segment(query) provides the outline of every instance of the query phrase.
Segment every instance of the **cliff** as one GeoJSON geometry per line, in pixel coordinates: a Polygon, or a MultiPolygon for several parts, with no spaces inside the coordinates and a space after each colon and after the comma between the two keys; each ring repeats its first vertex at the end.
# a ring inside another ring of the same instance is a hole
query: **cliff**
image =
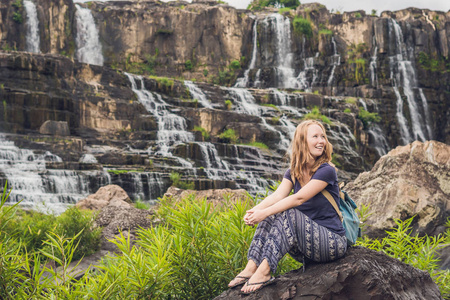
{"type": "Polygon", "coordinates": [[[68,0],[48,1],[7,0],[0,4],[0,94],[3,104],[0,108],[0,127],[3,134],[1,151],[14,158],[14,163],[3,164],[0,178],[22,192],[17,193],[16,198],[33,195],[34,189],[57,196],[51,202],[73,202],[108,183],[120,184],[134,199],[155,199],[164,193],[178,173],[185,184],[194,184],[195,189],[218,188],[246,188],[252,193],[263,192],[280,177],[286,166],[282,160],[296,125],[305,117],[319,118],[324,121],[335,150],[332,161],[340,168],[339,177],[347,181],[373,166],[378,159],[396,146],[433,139],[449,144],[449,46],[450,14],[412,8],[395,12],[385,12],[379,17],[357,12],[333,14],[320,4],[306,4],[282,14],[273,9],[253,12],[211,2],[110,1],[75,4],[68,0]],[[13,173],[20,161],[34,162],[22,175],[13,173]],[[28,186],[20,178],[29,176],[35,184],[28,186]],[[64,184],[56,183],[59,178],[66,178],[64,184]],[[36,24],[37,30],[31,30],[29,24],[36,24]],[[54,186],[65,186],[61,191],[54,186]]]}

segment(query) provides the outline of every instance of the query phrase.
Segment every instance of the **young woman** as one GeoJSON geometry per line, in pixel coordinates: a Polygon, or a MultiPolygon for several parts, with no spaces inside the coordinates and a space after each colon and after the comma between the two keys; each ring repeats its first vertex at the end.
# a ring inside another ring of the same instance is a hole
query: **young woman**
{"type": "Polygon", "coordinates": [[[332,145],[328,142],[324,127],[319,121],[307,120],[298,125],[291,144],[291,152],[290,168],[286,172],[282,181],[276,191],[246,213],[244,220],[247,225],[255,225],[259,223],[248,252],[248,262],[244,270],[235,277],[229,284],[229,288],[244,285],[241,289],[242,293],[247,294],[252,293],[273,282],[274,278],[269,274],[276,272],[277,264],[287,252],[295,259],[302,261],[303,257],[318,262],[327,262],[340,258],[346,253],[347,243],[343,226],[333,206],[321,192],[327,190],[339,206],[339,190],[335,168],[327,163],[331,161],[332,145]],[[293,188],[295,194],[289,195],[293,188]]]}

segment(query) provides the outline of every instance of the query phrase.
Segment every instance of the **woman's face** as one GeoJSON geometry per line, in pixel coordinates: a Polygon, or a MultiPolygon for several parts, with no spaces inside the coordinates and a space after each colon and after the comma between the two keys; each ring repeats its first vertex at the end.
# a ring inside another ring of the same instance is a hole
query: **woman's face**
{"type": "Polygon", "coordinates": [[[311,155],[316,159],[322,155],[327,141],[326,140],[325,135],[322,129],[319,125],[313,124],[308,127],[307,132],[307,145],[311,155]]]}

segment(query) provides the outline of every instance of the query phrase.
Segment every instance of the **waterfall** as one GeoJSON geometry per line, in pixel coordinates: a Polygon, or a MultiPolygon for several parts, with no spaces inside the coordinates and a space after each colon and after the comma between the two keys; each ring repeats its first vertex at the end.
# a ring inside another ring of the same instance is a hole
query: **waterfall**
{"type": "Polygon", "coordinates": [[[40,53],[40,45],[39,26],[39,22],[37,17],[37,13],[36,6],[32,1],[28,0],[24,0],[23,4],[25,9],[27,18],[26,21],[27,28],[26,41],[26,51],[36,53],[40,53]]]}
{"type": "MultiPolygon", "coordinates": [[[[249,71],[255,68],[257,52],[257,20],[255,19],[253,27],[253,47],[252,56],[249,67],[248,68],[244,73],[244,77],[238,78],[234,87],[244,88],[247,87],[249,78],[248,79],[249,71]]],[[[260,72],[260,70],[257,71],[260,72]]]]}
{"type": "Polygon", "coordinates": [[[334,74],[336,67],[340,65],[340,62],[341,58],[337,51],[337,48],[336,43],[334,39],[334,37],[332,37],[332,42],[334,54],[331,58],[332,69],[328,80],[327,83],[328,86],[330,86],[333,84],[334,74]]]}
{"type": "Polygon", "coordinates": [[[295,86],[296,80],[294,76],[294,71],[295,71],[292,67],[293,57],[293,53],[291,53],[291,40],[290,19],[281,15],[277,13],[267,17],[272,19],[273,28],[276,34],[276,42],[277,64],[275,69],[277,76],[276,82],[278,87],[287,88],[294,88],[295,86]]]}
{"type": "MultiPolygon", "coordinates": [[[[131,83],[133,92],[137,95],[139,102],[144,105],[148,112],[152,114],[156,118],[158,125],[158,130],[157,134],[158,144],[160,148],[158,153],[164,156],[172,156],[169,150],[170,146],[177,143],[183,143],[193,141],[194,137],[192,133],[186,131],[187,125],[185,119],[168,111],[169,106],[162,98],[159,94],[148,91],[145,87],[143,77],[127,73],[125,73],[131,83]],[[140,90],[137,86],[136,80],[140,81],[140,90]]],[[[188,167],[192,167],[192,164],[188,163],[188,167]]]]}
{"type": "MultiPolygon", "coordinates": [[[[374,148],[377,152],[380,157],[386,154],[390,149],[389,145],[382,130],[378,124],[376,123],[371,123],[368,129],[368,133],[371,138],[369,141],[370,146],[374,148]]],[[[359,98],[359,103],[363,106],[364,110],[369,111],[366,103],[363,99],[359,98]]],[[[376,112],[378,112],[378,108],[376,106],[376,112]]]]}
{"type": "Polygon", "coordinates": [[[259,67],[254,80],[253,87],[261,87],[260,77],[262,65],[263,66],[267,67],[267,62],[264,61],[264,58],[272,59],[270,67],[272,67],[275,74],[275,86],[282,88],[295,88],[297,85],[297,79],[294,75],[295,71],[292,66],[293,62],[293,54],[291,51],[291,26],[289,18],[276,13],[266,17],[260,22],[262,31],[266,35],[263,35],[263,39],[267,39],[270,44],[274,46],[273,55],[268,53],[262,54],[263,58],[261,58],[261,66],[256,66],[256,62],[258,49],[257,45],[258,43],[257,28],[258,22],[256,19],[253,26],[253,46],[252,57],[248,69],[244,72],[244,76],[238,79],[234,87],[240,88],[249,87],[249,71],[258,67],[259,67]]]}
{"type": "Polygon", "coordinates": [[[427,100],[423,92],[422,88],[419,88],[419,94],[422,101],[422,104],[425,116],[427,132],[428,132],[428,136],[429,140],[433,139],[433,134],[431,126],[431,121],[430,114],[428,106],[427,100]]]}
{"type": "Polygon", "coordinates": [[[397,100],[397,117],[400,128],[401,138],[404,144],[417,140],[425,141],[428,138],[430,138],[431,129],[429,117],[427,113],[428,107],[426,98],[417,86],[415,71],[412,63],[408,58],[408,49],[404,41],[403,34],[400,26],[394,19],[389,19],[389,38],[395,38],[395,55],[390,57],[391,80],[393,83],[393,87],[397,100]],[[411,121],[409,125],[403,112],[403,100],[398,88],[401,84],[404,94],[406,97],[406,102],[409,110],[411,121]],[[424,118],[419,110],[417,103],[418,95],[421,98],[424,118]],[[411,135],[409,126],[413,130],[411,135]]]}
{"type": "Polygon", "coordinates": [[[227,163],[221,159],[215,147],[212,143],[207,143],[197,143],[201,151],[202,156],[205,163],[204,169],[206,173],[208,178],[218,180],[225,178],[233,180],[238,176],[231,176],[229,167],[227,163]]]}
{"type": "Polygon", "coordinates": [[[229,91],[234,101],[235,107],[236,107],[235,111],[239,113],[251,115],[256,116],[260,116],[262,112],[262,108],[256,104],[254,99],[252,95],[248,90],[240,88],[228,88],[227,90],[229,91]]]}
{"type": "Polygon", "coordinates": [[[297,83],[296,89],[297,88],[299,88],[310,92],[312,87],[314,86],[317,80],[318,76],[318,71],[315,67],[315,58],[317,58],[319,54],[317,52],[315,57],[308,57],[303,59],[304,63],[304,70],[300,71],[296,79],[297,83]]]}
{"type": "Polygon", "coordinates": [[[90,194],[90,179],[95,178],[100,185],[108,184],[108,175],[103,171],[85,171],[57,170],[47,168],[47,164],[58,163],[62,162],[61,158],[49,152],[39,154],[31,150],[18,148],[13,142],[6,140],[4,136],[0,135],[0,169],[3,175],[8,182],[8,188],[12,189],[9,199],[9,201],[15,203],[22,200],[21,205],[48,212],[60,213],[66,209],[68,205],[74,203],[90,194]]]}
{"type": "Polygon", "coordinates": [[[212,106],[210,102],[207,98],[203,91],[199,88],[191,81],[185,81],[184,83],[188,88],[192,98],[198,100],[201,104],[204,107],[208,108],[212,108],[212,106]]]}
{"type": "Polygon", "coordinates": [[[377,68],[377,56],[378,48],[376,45],[376,43],[375,36],[373,37],[375,48],[374,46],[374,51],[370,61],[369,70],[370,68],[371,80],[371,85],[374,87],[378,88],[378,80],[376,66],[377,68]]]}
{"type": "Polygon", "coordinates": [[[77,59],[81,62],[90,64],[103,66],[103,62],[102,47],[99,40],[99,33],[94,21],[92,13],[88,8],[84,8],[77,4],[76,7],[76,14],[75,12],[77,31],[76,41],[77,47],[77,59]]]}
{"type": "Polygon", "coordinates": [[[233,99],[236,107],[236,111],[240,113],[256,116],[260,118],[263,125],[270,131],[272,131],[278,134],[280,138],[280,142],[279,147],[281,150],[285,150],[289,147],[290,139],[286,137],[286,135],[267,123],[267,121],[261,116],[265,109],[257,104],[256,104],[254,99],[252,95],[248,90],[239,88],[230,88],[226,89],[230,92],[230,95],[233,99]]]}

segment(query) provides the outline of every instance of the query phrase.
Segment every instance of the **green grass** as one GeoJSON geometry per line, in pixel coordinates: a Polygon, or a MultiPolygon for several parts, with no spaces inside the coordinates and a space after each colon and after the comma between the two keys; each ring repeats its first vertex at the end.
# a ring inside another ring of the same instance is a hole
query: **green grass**
{"type": "Polygon", "coordinates": [[[243,145],[251,146],[266,150],[270,148],[265,144],[262,142],[252,142],[248,143],[242,144],[243,145]]]}
{"type": "Polygon", "coordinates": [[[312,112],[307,113],[304,117],[305,120],[310,119],[316,120],[320,120],[324,123],[328,124],[332,124],[332,123],[329,119],[329,118],[321,114],[319,109],[316,105],[311,111],[312,112]]]}

